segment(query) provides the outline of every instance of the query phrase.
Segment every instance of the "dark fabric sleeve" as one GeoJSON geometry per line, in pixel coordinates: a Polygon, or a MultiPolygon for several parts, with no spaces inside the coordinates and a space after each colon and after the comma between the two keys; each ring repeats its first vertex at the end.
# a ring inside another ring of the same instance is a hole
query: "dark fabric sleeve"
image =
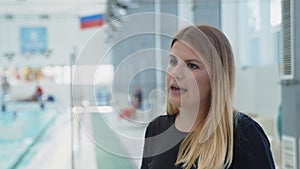
{"type": "Polygon", "coordinates": [[[238,129],[238,134],[239,132],[238,138],[234,141],[238,142],[236,144],[237,147],[235,151],[234,164],[234,169],[275,169],[274,161],[272,155],[270,148],[270,144],[268,139],[265,133],[260,125],[249,117],[246,117],[240,122],[242,127],[238,129]]]}
{"type": "Polygon", "coordinates": [[[172,126],[175,120],[175,116],[163,115],[156,118],[152,121],[149,124],[146,129],[145,134],[144,146],[142,163],[140,169],[174,169],[178,169],[174,166],[177,156],[181,139],[181,137],[186,137],[184,136],[186,135],[182,136],[182,133],[178,133],[171,126],[172,126]],[[177,138],[179,142],[169,147],[170,149],[163,152],[161,152],[161,147],[164,147],[166,145],[170,145],[170,141],[171,135],[173,138],[177,138]],[[166,131],[168,130],[167,134],[161,134],[166,131]],[[154,137],[160,135],[160,137],[154,139],[154,137]]]}
{"type": "Polygon", "coordinates": [[[145,139],[144,143],[143,156],[141,167],[140,169],[148,169],[148,163],[149,157],[147,157],[147,154],[150,154],[146,152],[149,150],[149,145],[147,143],[146,138],[152,137],[151,136],[151,123],[150,123],[147,128],[145,134],[145,139]]]}

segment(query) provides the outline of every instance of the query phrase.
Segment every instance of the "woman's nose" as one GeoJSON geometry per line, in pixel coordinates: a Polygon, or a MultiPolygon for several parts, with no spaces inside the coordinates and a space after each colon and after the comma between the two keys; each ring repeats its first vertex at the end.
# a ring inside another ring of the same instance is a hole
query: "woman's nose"
{"type": "Polygon", "coordinates": [[[184,76],[184,72],[183,68],[181,64],[177,64],[174,68],[173,66],[173,69],[171,73],[174,79],[178,80],[182,80],[184,76]]]}

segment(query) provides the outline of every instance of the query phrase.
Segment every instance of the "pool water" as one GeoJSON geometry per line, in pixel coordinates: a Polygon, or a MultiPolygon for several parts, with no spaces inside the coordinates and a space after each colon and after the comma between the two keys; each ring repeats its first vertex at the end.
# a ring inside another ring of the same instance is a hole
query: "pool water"
{"type": "Polygon", "coordinates": [[[11,169],[18,168],[23,163],[23,159],[34,146],[39,142],[39,138],[43,135],[49,126],[54,120],[57,114],[57,110],[43,110],[45,111],[38,110],[23,109],[19,110],[9,110],[5,112],[0,112],[0,169],[11,169]]]}

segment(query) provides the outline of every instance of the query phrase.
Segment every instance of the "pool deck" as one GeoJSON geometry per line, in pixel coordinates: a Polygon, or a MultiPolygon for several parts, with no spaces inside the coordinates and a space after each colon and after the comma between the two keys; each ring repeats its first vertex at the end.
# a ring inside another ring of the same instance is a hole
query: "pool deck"
{"type": "MultiPolygon", "coordinates": [[[[131,136],[135,135],[143,136],[144,134],[145,126],[132,127],[132,124],[125,119],[119,119],[109,113],[103,116],[99,113],[86,113],[79,115],[80,121],[79,125],[75,125],[74,130],[78,130],[79,135],[74,134],[74,162],[72,168],[71,149],[71,129],[70,116],[69,112],[64,114],[60,115],[47,132],[42,145],[30,161],[28,165],[23,168],[28,169],[35,169],[39,168],[48,169],[86,169],[84,168],[93,169],[138,169],[141,161],[140,156],[142,153],[142,143],[140,140],[138,144],[132,144],[127,140],[122,139],[122,135],[126,135],[131,136]],[[120,157],[117,153],[112,153],[109,149],[105,148],[107,144],[115,150],[120,151],[121,155],[120,157]],[[121,136],[118,132],[122,132],[121,136]],[[115,126],[110,126],[111,123],[115,126]],[[115,129],[118,129],[117,133],[115,129]]],[[[73,116],[74,120],[78,120],[76,116],[73,116]]]]}

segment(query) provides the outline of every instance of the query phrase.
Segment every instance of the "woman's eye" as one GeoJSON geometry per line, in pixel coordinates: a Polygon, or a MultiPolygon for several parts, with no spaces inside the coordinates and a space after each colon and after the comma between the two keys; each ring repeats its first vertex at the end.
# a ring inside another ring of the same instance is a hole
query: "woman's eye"
{"type": "Polygon", "coordinates": [[[170,59],[169,64],[172,65],[177,65],[178,61],[175,59],[170,59]]]}
{"type": "Polygon", "coordinates": [[[200,68],[195,64],[191,63],[187,63],[187,66],[191,69],[195,69],[200,68]]]}

